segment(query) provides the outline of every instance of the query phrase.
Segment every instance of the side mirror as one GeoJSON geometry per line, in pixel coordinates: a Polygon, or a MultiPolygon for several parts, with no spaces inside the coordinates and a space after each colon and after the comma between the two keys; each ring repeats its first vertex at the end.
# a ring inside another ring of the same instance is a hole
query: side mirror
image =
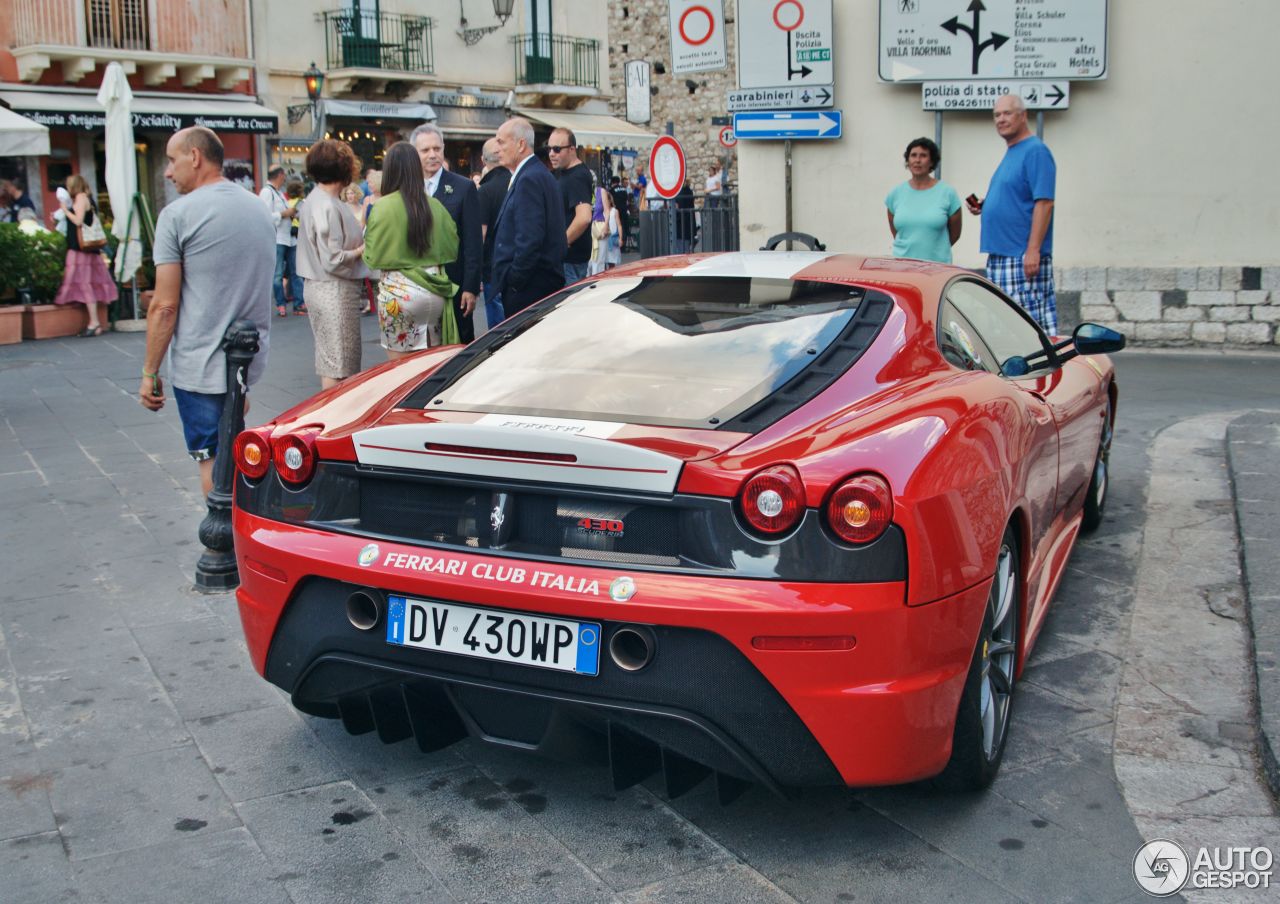
{"type": "Polygon", "coordinates": [[[1124,334],[1096,323],[1086,322],[1077,326],[1073,333],[1072,341],[1077,352],[1085,355],[1110,353],[1122,350],[1126,345],[1126,339],[1124,334]]]}
{"type": "Polygon", "coordinates": [[[1015,355],[1005,360],[1001,366],[1001,371],[1002,375],[1010,378],[1024,376],[1030,373],[1031,367],[1029,361],[1024,357],[1015,355]]]}

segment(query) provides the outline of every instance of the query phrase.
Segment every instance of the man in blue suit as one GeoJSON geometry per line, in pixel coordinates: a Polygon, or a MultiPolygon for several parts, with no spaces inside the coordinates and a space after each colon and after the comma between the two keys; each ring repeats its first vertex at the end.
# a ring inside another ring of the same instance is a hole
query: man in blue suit
{"type": "Polygon", "coordinates": [[[567,252],[563,202],[555,179],[550,172],[532,153],[535,140],[533,127],[525,118],[513,117],[505,122],[497,132],[499,162],[512,171],[507,197],[495,221],[492,281],[495,292],[500,294],[505,316],[509,317],[564,286],[563,261],[567,252]]]}
{"type": "Polygon", "coordinates": [[[410,141],[418,152],[423,166],[425,190],[445,207],[455,223],[459,241],[457,260],[445,266],[446,275],[460,288],[453,300],[461,341],[465,344],[475,339],[472,315],[481,286],[482,248],[482,217],[477,189],[471,179],[451,172],[444,168],[444,139],[441,130],[433,124],[427,123],[418,127],[411,133],[410,141]]]}

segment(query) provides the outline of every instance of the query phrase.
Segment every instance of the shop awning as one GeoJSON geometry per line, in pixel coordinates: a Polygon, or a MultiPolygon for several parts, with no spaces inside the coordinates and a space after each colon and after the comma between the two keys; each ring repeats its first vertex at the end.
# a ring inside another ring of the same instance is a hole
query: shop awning
{"type": "MultiPolygon", "coordinates": [[[[278,116],[276,112],[258,103],[246,95],[182,95],[136,92],[131,103],[135,131],[174,131],[192,126],[204,126],[217,132],[271,134],[278,132],[278,116]]],[[[94,93],[75,91],[38,91],[0,90],[0,99],[24,116],[48,128],[95,131],[105,128],[105,114],[94,93]]]]}
{"type": "Polygon", "coordinates": [[[47,127],[0,106],[0,156],[41,156],[50,154],[50,147],[47,127]]]}
{"type": "Polygon", "coordinates": [[[656,140],[658,136],[616,117],[598,114],[589,114],[537,108],[513,108],[513,113],[554,128],[566,128],[572,130],[580,146],[596,146],[613,149],[648,150],[656,140]]]}

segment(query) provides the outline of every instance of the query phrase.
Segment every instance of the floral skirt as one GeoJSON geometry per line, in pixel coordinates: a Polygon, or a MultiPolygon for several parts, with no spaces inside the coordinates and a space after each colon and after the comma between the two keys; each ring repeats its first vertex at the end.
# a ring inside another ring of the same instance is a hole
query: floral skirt
{"type": "Polygon", "coordinates": [[[64,276],[62,284],[54,300],[54,304],[81,303],[87,305],[98,302],[112,302],[118,298],[117,288],[106,267],[99,252],[87,252],[69,249],[66,253],[64,276]]]}
{"type": "Polygon", "coordinates": [[[377,308],[383,348],[394,351],[412,351],[442,345],[442,318],[445,299],[423,288],[399,271],[389,270],[384,272],[377,291],[377,308]]]}

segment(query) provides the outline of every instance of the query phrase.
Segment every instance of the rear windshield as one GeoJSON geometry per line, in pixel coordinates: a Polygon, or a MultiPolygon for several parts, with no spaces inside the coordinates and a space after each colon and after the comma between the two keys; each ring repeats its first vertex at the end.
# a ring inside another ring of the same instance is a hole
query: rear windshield
{"type": "Polygon", "coordinates": [[[709,427],[730,419],[775,391],[815,360],[843,331],[855,313],[863,292],[848,286],[817,282],[729,277],[611,278],[571,291],[531,325],[487,354],[432,398],[432,406],[456,410],[607,420],[675,426],[709,427]]]}

